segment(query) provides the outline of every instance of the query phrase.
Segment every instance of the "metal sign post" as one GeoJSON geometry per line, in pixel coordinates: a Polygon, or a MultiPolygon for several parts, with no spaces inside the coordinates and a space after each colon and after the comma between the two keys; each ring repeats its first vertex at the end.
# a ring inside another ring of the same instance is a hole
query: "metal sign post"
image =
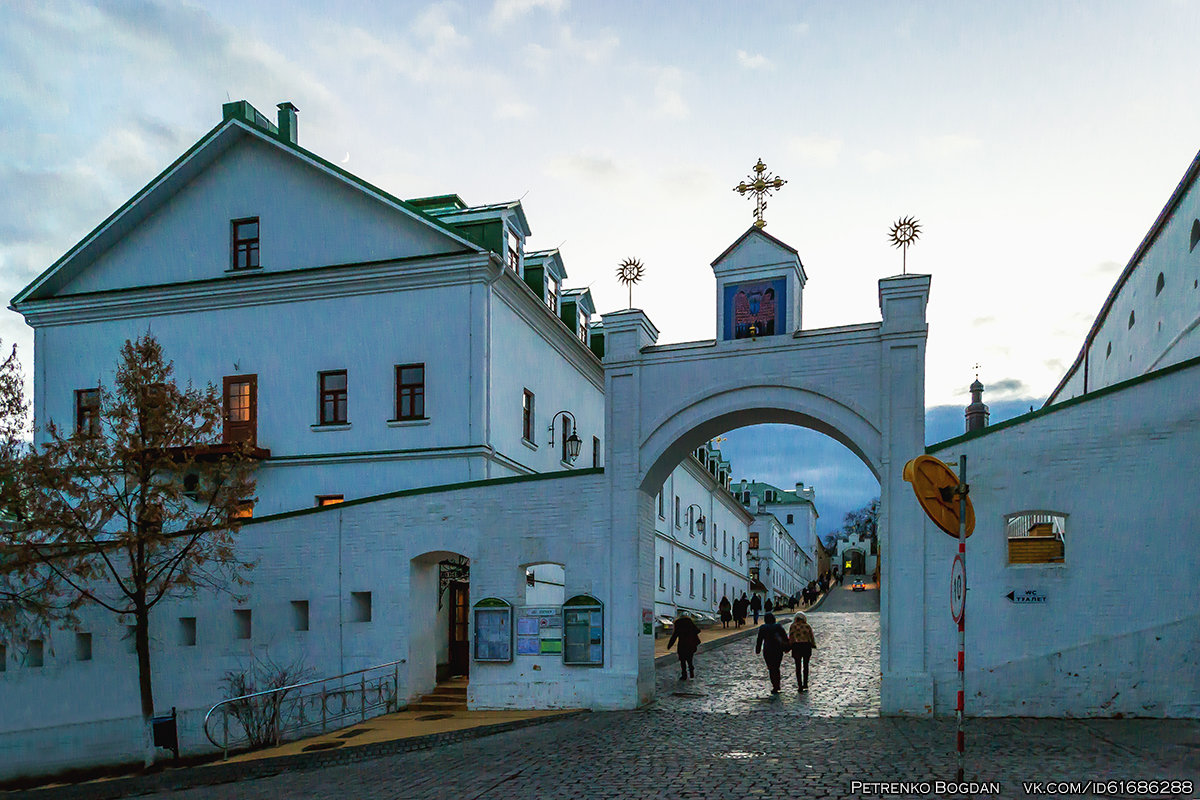
{"type": "Polygon", "coordinates": [[[954,561],[951,578],[951,611],[958,628],[958,660],[959,684],[956,707],[957,733],[956,745],[957,757],[957,781],[963,782],[965,767],[965,739],[964,728],[965,698],[965,612],[967,588],[966,569],[966,539],[974,532],[975,520],[966,477],[966,455],[960,456],[958,476],[947,464],[932,456],[920,455],[906,463],[902,478],[912,484],[917,500],[929,518],[942,530],[958,540],[958,552],[954,561]]]}
{"type": "Polygon", "coordinates": [[[965,757],[964,710],[965,688],[965,612],[967,587],[966,578],[966,534],[967,500],[969,489],[966,479],[966,456],[961,454],[959,464],[959,485],[956,490],[959,499],[958,554],[955,563],[961,563],[962,594],[961,605],[961,612],[958,616],[958,671],[959,683],[956,712],[957,724],[957,781],[961,783],[964,779],[965,757]]]}

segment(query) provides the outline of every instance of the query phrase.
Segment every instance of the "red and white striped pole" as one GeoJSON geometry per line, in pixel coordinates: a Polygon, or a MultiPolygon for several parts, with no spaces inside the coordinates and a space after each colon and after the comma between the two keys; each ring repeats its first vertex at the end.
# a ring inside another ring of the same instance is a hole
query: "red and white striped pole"
{"type": "Polygon", "coordinates": [[[965,625],[967,584],[966,583],[966,527],[968,486],[966,479],[966,456],[961,454],[959,462],[959,484],[957,492],[959,501],[958,553],[963,565],[963,589],[962,612],[958,621],[958,656],[957,660],[959,682],[956,711],[957,727],[957,781],[961,783],[964,779],[965,755],[964,714],[965,684],[965,625]]]}

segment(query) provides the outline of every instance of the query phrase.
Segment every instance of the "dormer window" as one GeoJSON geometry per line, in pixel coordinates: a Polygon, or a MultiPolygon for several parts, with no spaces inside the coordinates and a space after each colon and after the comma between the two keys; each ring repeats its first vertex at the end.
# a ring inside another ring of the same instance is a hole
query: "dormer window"
{"type": "Polygon", "coordinates": [[[546,303],[548,307],[554,314],[558,315],[558,305],[559,283],[553,276],[547,277],[547,284],[546,303]]]}
{"type": "Polygon", "coordinates": [[[520,239],[515,231],[511,228],[507,228],[507,266],[520,275],[520,239]]]}
{"type": "Polygon", "coordinates": [[[236,270],[258,268],[260,264],[259,259],[259,218],[254,217],[231,221],[232,235],[232,269],[236,270]]]}

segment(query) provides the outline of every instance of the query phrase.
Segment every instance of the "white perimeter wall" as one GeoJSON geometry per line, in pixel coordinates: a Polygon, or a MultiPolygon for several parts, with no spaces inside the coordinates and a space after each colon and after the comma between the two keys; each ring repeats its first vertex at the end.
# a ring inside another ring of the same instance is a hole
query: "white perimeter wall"
{"type": "MultiPolygon", "coordinates": [[[[432,690],[446,624],[436,609],[436,561],[451,552],[471,559],[470,601],[496,595],[518,606],[525,604],[525,564],[551,561],[565,566],[566,597],[589,593],[605,603],[605,667],[566,667],[558,656],[515,657],[512,664],[472,664],[468,701],[471,708],[632,708],[637,702],[636,674],[620,675],[611,668],[616,639],[636,637],[640,621],[612,616],[611,560],[603,474],[590,472],[426,492],[305,512],[244,526],[239,539],[239,554],[258,560],[245,603],[210,593],[157,606],[150,621],[156,710],[179,709],[181,743],[184,753],[210,749],[200,729],[205,711],[224,696],[219,681],[226,672],[247,667],[253,654],[267,655],[281,664],[300,660],[316,676],[329,676],[401,658],[400,697],[413,698],[432,690]],[[352,623],[350,592],[372,593],[372,621],[352,623]],[[234,609],[252,611],[252,639],[235,639],[234,609]],[[309,631],[294,631],[291,601],[309,602],[309,631]],[[197,618],[197,646],[180,644],[179,617],[197,618]]],[[[73,632],[56,632],[42,668],[24,666],[10,649],[0,685],[0,779],[140,758],[140,710],[135,657],[121,638],[125,631],[111,615],[87,615],[83,626],[93,634],[93,660],[75,661],[73,632]]]]}
{"type": "MultiPolygon", "coordinates": [[[[1062,404],[1034,419],[960,443],[931,449],[932,454],[953,465],[964,453],[978,527],[967,542],[968,596],[966,635],[966,710],[970,715],[1200,717],[1200,613],[1195,586],[1200,569],[1200,522],[1195,512],[1195,482],[1200,470],[1200,365],[1194,365],[1073,404],[1062,404]],[[1065,564],[1007,566],[1005,515],[1029,509],[1066,513],[1065,564]],[[1045,604],[1015,606],[1005,595],[1026,590],[1044,592],[1045,604]]],[[[948,582],[957,543],[929,523],[925,527],[927,661],[934,669],[937,713],[951,714],[955,706],[957,633],[948,608],[948,582]]]]}

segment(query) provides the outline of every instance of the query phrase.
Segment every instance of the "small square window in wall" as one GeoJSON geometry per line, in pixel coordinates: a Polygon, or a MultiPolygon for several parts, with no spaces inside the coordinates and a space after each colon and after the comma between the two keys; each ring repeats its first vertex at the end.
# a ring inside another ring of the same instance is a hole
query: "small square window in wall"
{"type": "Polygon", "coordinates": [[[305,600],[291,601],[293,631],[305,632],[309,630],[309,602],[305,600]]]}
{"type": "Polygon", "coordinates": [[[92,660],[92,634],[89,632],[77,632],[75,635],[75,652],[76,660],[81,661],[88,661],[92,660]]]}
{"type": "Polygon", "coordinates": [[[196,617],[179,617],[179,642],[181,646],[196,646],[197,640],[197,630],[196,617]]]}
{"type": "Polygon", "coordinates": [[[44,645],[42,640],[30,640],[27,645],[24,661],[27,667],[38,668],[44,666],[44,645]]]}
{"type": "Polygon", "coordinates": [[[372,616],[372,597],[371,592],[351,592],[352,618],[352,622],[371,622],[372,616]]]}
{"type": "Polygon", "coordinates": [[[234,610],[234,634],[236,639],[243,640],[247,640],[251,639],[252,633],[252,619],[251,610],[245,609],[234,610]]]}
{"type": "Polygon", "coordinates": [[[236,219],[231,222],[232,236],[232,268],[236,270],[259,268],[259,217],[236,219]]]}
{"type": "Polygon", "coordinates": [[[1028,564],[1065,564],[1065,530],[1066,514],[1049,511],[1029,511],[1007,515],[1005,525],[1008,548],[1008,561],[1009,565],[1028,564]]]}
{"type": "Polygon", "coordinates": [[[88,436],[97,436],[100,431],[100,388],[89,388],[75,391],[75,432],[88,436]]]}

